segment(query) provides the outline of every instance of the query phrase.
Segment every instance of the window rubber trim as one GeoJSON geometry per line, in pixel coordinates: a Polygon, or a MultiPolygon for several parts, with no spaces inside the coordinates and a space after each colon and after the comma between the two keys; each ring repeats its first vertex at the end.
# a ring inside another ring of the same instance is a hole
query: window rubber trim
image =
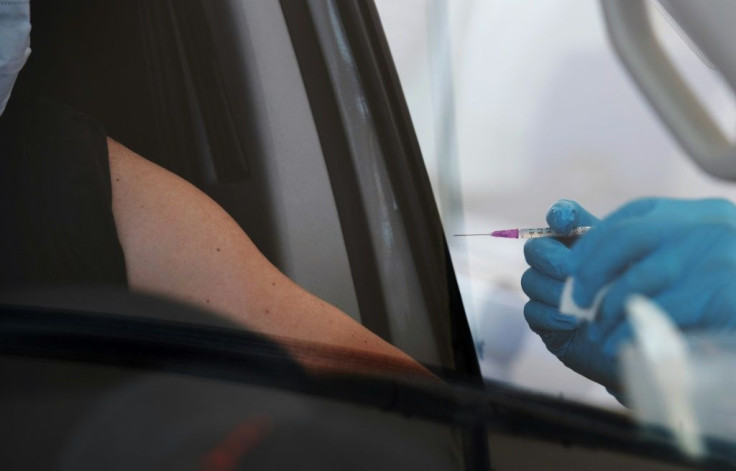
{"type": "MultiPolygon", "coordinates": [[[[384,156],[383,162],[404,221],[409,244],[426,306],[430,308],[430,323],[437,339],[445,339],[453,356],[452,367],[436,372],[444,377],[481,384],[482,380],[476,353],[429,180],[405,99],[376,8],[372,1],[341,0],[336,2],[338,18],[343,24],[384,156]]],[[[374,250],[367,236],[366,214],[361,196],[355,190],[359,176],[347,156],[351,151],[339,107],[308,0],[280,0],[312,111],[335,194],[340,196],[336,201],[364,325],[385,339],[391,341],[384,297],[391,294],[382,291],[374,250]]]]}

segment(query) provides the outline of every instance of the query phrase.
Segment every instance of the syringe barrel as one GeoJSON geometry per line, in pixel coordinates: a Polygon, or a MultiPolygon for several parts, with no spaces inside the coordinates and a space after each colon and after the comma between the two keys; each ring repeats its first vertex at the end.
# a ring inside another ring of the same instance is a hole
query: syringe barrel
{"type": "Polygon", "coordinates": [[[562,233],[554,232],[550,227],[540,228],[535,228],[519,229],[519,239],[528,239],[544,237],[574,238],[581,236],[588,232],[592,228],[589,226],[575,227],[570,233],[562,233]]]}

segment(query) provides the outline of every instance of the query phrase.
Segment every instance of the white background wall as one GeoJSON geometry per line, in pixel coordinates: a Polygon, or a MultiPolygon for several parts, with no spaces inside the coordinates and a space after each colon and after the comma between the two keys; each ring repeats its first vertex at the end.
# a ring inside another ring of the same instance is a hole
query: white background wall
{"type": "MultiPolygon", "coordinates": [[[[601,216],[633,198],[646,195],[682,197],[724,196],[736,201],[736,186],[705,177],[683,154],[649,108],[617,60],[608,43],[597,0],[376,0],[400,75],[448,235],[467,310],[477,343],[483,346],[482,364],[485,375],[529,388],[613,408],[617,405],[602,388],[566,369],[528,329],[521,313],[526,300],[518,284],[525,267],[520,241],[485,238],[453,239],[451,235],[458,232],[488,232],[496,229],[544,225],[545,210],[558,198],[573,198],[601,216]]],[[[730,93],[715,72],[706,67],[661,18],[657,20],[663,42],[690,83],[730,136],[736,129],[736,110],[730,93]]]]}

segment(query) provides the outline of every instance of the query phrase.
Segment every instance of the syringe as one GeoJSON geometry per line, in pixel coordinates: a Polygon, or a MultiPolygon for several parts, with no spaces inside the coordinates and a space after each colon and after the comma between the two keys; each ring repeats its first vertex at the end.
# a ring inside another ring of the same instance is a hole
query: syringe
{"type": "Polygon", "coordinates": [[[523,228],[494,231],[490,233],[468,234],[457,234],[454,236],[488,236],[505,238],[528,239],[544,237],[575,238],[583,235],[591,229],[591,226],[581,226],[575,228],[568,233],[564,233],[554,232],[550,227],[542,228],[523,228]]]}

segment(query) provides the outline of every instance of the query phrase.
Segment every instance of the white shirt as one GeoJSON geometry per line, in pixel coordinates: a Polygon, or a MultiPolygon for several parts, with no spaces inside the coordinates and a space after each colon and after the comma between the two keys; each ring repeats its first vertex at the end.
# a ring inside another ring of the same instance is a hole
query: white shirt
{"type": "Polygon", "coordinates": [[[0,115],[3,113],[18,74],[24,65],[31,51],[30,46],[30,0],[0,0],[0,115]]]}

